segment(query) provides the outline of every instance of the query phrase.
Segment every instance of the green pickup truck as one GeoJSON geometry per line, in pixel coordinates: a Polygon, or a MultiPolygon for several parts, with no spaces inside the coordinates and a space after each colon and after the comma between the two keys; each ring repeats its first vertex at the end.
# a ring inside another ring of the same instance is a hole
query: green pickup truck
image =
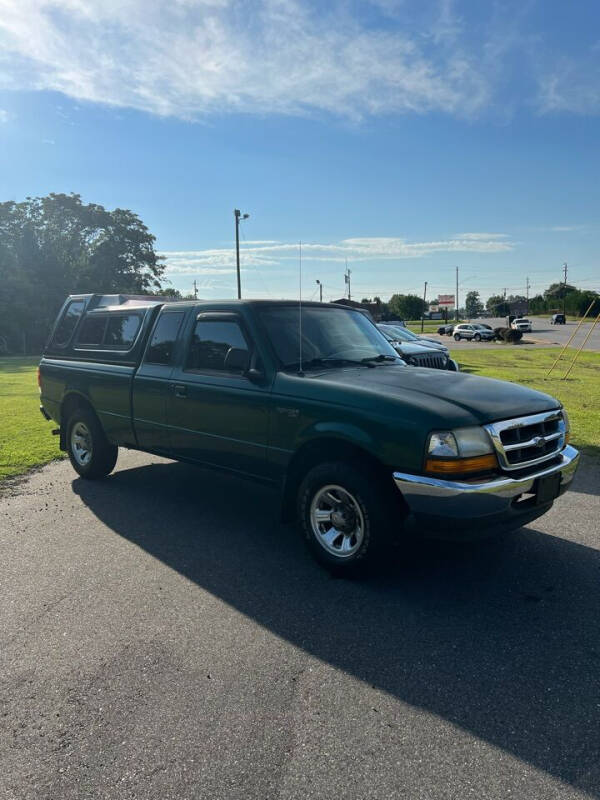
{"type": "Polygon", "coordinates": [[[515,529],[545,513],[572,481],[580,455],[569,443],[569,417],[556,399],[522,386],[457,372],[407,366],[365,314],[337,305],[263,300],[166,303],[155,297],[112,295],[69,296],[60,312],[39,367],[42,414],[58,422],[61,446],[82,478],[101,478],[112,472],[121,446],[228,471],[270,483],[280,491],[283,519],[296,519],[313,554],[333,571],[355,571],[407,535],[470,538],[515,529]]]}

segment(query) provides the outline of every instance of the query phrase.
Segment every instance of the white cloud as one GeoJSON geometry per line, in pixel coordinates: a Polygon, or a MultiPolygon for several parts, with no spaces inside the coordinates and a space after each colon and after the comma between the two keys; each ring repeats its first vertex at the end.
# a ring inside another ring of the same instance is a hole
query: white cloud
{"type": "Polygon", "coordinates": [[[482,232],[478,233],[476,232],[474,233],[464,233],[456,234],[456,238],[462,240],[478,241],[507,239],[509,234],[501,233],[492,233],[482,232]]]}
{"type": "Polygon", "coordinates": [[[0,109],[0,124],[7,123],[10,117],[9,113],[5,110],[4,109],[0,109]]]}
{"type": "Polygon", "coordinates": [[[600,42],[577,58],[563,56],[554,61],[551,67],[540,71],[538,104],[542,112],[568,112],[582,114],[600,114],[600,42]]]}
{"type": "Polygon", "coordinates": [[[365,114],[438,111],[469,116],[488,101],[487,82],[474,61],[464,53],[436,45],[434,38],[406,32],[400,24],[389,27],[366,26],[343,4],[311,4],[297,0],[186,0],[151,2],[137,0],[0,0],[0,88],[57,90],[73,98],[186,118],[197,118],[209,113],[237,112],[301,114],[322,111],[358,118],[365,114]]]}
{"type": "MultiPolygon", "coordinates": [[[[302,242],[302,256],[304,261],[334,262],[343,263],[346,259],[350,262],[384,261],[419,258],[436,253],[445,252],[451,253],[464,252],[487,254],[507,252],[514,249],[506,234],[481,234],[473,233],[447,239],[419,242],[413,242],[397,237],[371,237],[349,238],[336,243],[302,242]]],[[[225,274],[235,269],[235,255],[233,247],[190,251],[164,251],[160,254],[166,258],[167,274],[225,274]]],[[[272,244],[245,244],[240,246],[241,262],[244,267],[278,267],[298,260],[298,243],[277,242],[272,244]]]]}

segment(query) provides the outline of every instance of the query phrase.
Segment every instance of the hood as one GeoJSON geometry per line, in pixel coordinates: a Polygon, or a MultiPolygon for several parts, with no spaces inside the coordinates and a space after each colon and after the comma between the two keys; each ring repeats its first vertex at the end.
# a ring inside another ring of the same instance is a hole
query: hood
{"type": "Polygon", "coordinates": [[[406,356],[426,353],[430,353],[432,349],[442,350],[440,347],[433,348],[429,345],[424,343],[415,343],[395,340],[392,345],[396,351],[406,356]]]}
{"type": "Polygon", "coordinates": [[[278,393],[368,410],[374,413],[414,418],[429,427],[455,427],[486,423],[551,410],[561,405],[555,398],[517,384],[458,372],[396,365],[385,365],[372,368],[354,367],[308,372],[303,377],[288,373],[278,373],[274,389],[278,393]]]}

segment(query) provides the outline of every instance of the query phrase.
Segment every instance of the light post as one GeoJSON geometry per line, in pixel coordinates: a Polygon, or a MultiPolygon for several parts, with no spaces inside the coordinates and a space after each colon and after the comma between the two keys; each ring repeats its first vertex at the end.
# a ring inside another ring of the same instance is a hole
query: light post
{"type": "Polygon", "coordinates": [[[237,278],[237,293],[238,299],[241,299],[241,287],[240,264],[239,241],[239,229],[240,217],[243,221],[248,218],[249,214],[245,213],[242,215],[239,209],[234,209],[236,242],[236,256],[237,278]]]}
{"type": "Polygon", "coordinates": [[[317,278],[316,283],[319,287],[320,302],[323,302],[323,286],[320,280],[318,279],[317,278]]]}

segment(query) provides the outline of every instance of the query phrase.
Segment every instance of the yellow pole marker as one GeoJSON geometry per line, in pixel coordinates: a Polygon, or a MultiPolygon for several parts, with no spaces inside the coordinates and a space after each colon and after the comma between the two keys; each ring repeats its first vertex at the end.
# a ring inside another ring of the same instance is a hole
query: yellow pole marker
{"type": "Polygon", "coordinates": [[[590,304],[583,317],[582,317],[575,330],[563,348],[547,373],[545,377],[548,377],[566,350],[570,345],[573,339],[576,335],[580,327],[585,320],[587,316],[595,302],[595,298],[590,304]]]}
{"type": "Polygon", "coordinates": [[[591,335],[596,325],[600,319],[600,312],[594,321],[590,326],[590,329],[587,334],[578,350],[575,355],[567,371],[563,377],[562,380],[566,379],[575,363],[575,362],[591,335]]]}

